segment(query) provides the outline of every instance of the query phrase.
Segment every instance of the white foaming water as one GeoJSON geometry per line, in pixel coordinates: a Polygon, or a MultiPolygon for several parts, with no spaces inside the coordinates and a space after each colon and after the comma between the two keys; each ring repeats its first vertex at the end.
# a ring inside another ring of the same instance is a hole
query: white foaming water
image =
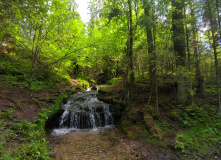
{"type": "Polygon", "coordinates": [[[88,131],[95,132],[106,129],[111,129],[115,127],[114,125],[107,125],[107,126],[95,128],[89,129],[84,129],[70,128],[62,128],[54,129],[52,133],[50,134],[55,135],[63,135],[71,132],[84,131],[88,131]]]}
{"type": "Polygon", "coordinates": [[[97,91],[92,92],[91,90],[91,92],[87,92],[73,95],[68,99],[67,103],[63,105],[64,112],[60,118],[60,121],[59,128],[53,130],[52,134],[57,135],[65,134],[71,132],[82,130],[89,131],[98,131],[102,129],[114,128],[114,120],[110,111],[109,110],[109,104],[107,104],[97,99],[97,91]]]}

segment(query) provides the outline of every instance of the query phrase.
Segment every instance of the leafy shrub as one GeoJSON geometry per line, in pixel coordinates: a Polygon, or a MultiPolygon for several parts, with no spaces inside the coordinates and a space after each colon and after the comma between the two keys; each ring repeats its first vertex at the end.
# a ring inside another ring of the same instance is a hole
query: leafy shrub
{"type": "Polygon", "coordinates": [[[205,88],[204,87],[205,93],[207,93],[213,95],[217,95],[217,90],[215,86],[209,86],[205,88]]]}
{"type": "Polygon", "coordinates": [[[7,118],[11,119],[13,115],[14,109],[8,109],[4,112],[0,112],[0,118],[7,119],[7,118]]]}
{"type": "Polygon", "coordinates": [[[198,125],[200,123],[206,123],[208,119],[207,119],[209,114],[206,110],[206,109],[196,106],[198,105],[192,104],[194,105],[186,106],[182,106],[180,105],[178,109],[173,110],[169,115],[172,119],[180,122],[186,127],[190,127],[196,125],[198,125]]]}
{"type": "Polygon", "coordinates": [[[205,123],[207,119],[208,115],[208,112],[203,108],[196,106],[198,105],[193,104],[193,105],[185,107],[183,115],[183,124],[186,126],[190,126],[195,125],[199,123],[205,123]]]}

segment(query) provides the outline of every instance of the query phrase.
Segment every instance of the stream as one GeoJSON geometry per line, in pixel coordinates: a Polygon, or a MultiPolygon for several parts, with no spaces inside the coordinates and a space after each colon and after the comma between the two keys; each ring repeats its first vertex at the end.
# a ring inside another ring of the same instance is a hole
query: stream
{"type": "Polygon", "coordinates": [[[97,96],[98,92],[96,91],[90,91],[90,90],[87,92],[83,92],[71,95],[65,104],[62,105],[62,109],[64,110],[60,118],[59,123],[59,127],[53,130],[52,134],[58,135],[61,134],[65,134],[69,132],[80,131],[84,130],[97,131],[101,129],[108,128],[113,128],[114,126],[114,119],[111,112],[110,111],[110,105],[101,101],[98,100],[97,96]]]}
{"type": "Polygon", "coordinates": [[[71,95],[66,102],[67,103],[62,104],[62,112],[59,119],[51,120],[51,124],[57,124],[48,136],[48,140],[53,147],[52,157],[61,160],[66,159],[64,160],[99,159],[137,159],[138,155],[134,150],[135,144],[131,145],[123,139],[117,128],[114,127],[119,120],[120,113],[109,104],[103,102],[98,100],[97,96],[98,92],[89,90],[87,92],[83,92],[71,95]]]}

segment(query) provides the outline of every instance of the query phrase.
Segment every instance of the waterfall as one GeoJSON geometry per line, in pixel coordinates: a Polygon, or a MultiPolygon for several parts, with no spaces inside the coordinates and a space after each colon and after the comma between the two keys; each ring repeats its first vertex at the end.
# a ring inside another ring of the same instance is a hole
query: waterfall
{"type": "Polygon", "coordinates": [[[114,126],[114,120],[112,116],[112,114],[109,109],[110,105],[98,100],[97,95],[97,91],[89,91],[91,92],[86,92],[82,93],[74,94],[69,97],[66,104],[63,104],[62,109],[63,107],[64,111],[60,118],[59,128],[53,130],[53,133],[58,134],[63,134],[68,132],[73,131],[84,129],[95,131],[101,128],[110,127],[114,126]]]}

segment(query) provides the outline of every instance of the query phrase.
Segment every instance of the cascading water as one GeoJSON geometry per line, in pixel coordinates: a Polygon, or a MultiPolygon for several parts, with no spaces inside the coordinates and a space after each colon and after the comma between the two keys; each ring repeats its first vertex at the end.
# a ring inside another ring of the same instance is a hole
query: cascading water
{"type": "Polygon", "coordinates": [[[53,132],[55,134],[63,134],[72,131],[74,131],[82,129],[90,129],[93,131],[95,131],[101,128],[108,127],[112,127],[114,123],[114,120],[110,111],[109,108],[110,105],[98,100],[97,97],[97,91],[92,91],[88,92],[80,93],[72,95],[68,100],[67,103],[61,107],[65,110],[60,118],[59,129],[54,129],[53,132]]]}

